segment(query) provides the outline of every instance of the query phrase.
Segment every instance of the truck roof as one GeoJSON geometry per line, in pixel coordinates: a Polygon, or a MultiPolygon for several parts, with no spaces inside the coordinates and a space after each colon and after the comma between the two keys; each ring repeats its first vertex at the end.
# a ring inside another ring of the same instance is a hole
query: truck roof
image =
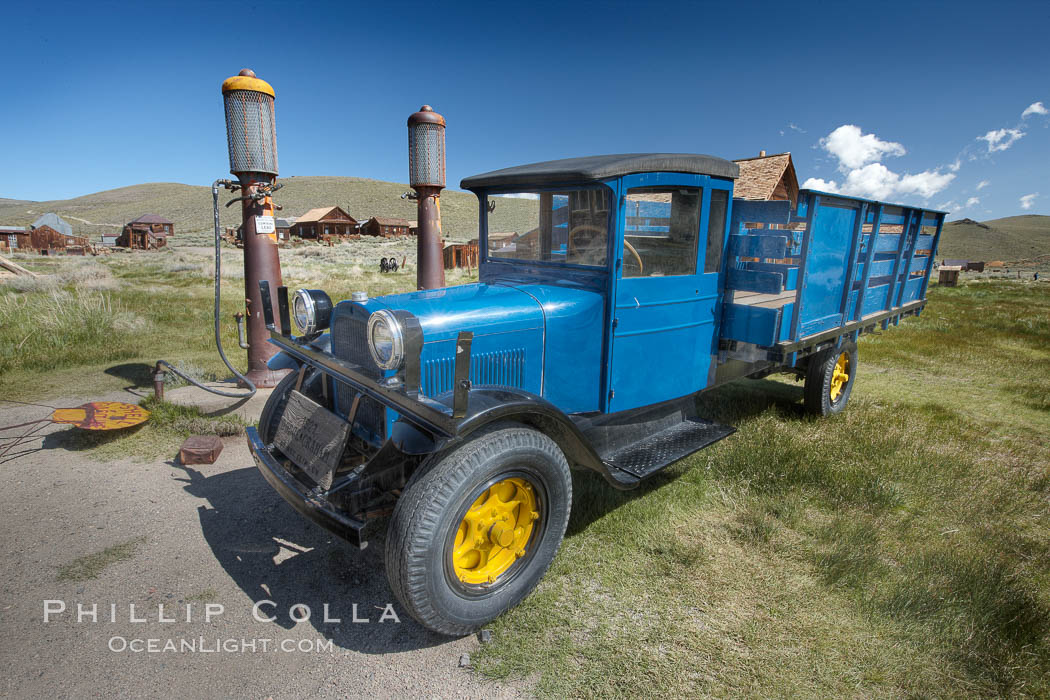
{"type": "Polygon", "coordinates": [[[635,173],[658,172],[680,172],[734,179],[739,176],[739,166],[731,161],[713,156],[697,154],[651,153],[601,155],[548,161],[506,168],[468,177],[461,181],[461,187],[468,190],[515,185],[542,186],[583,181],[594,181],[635,173]]]}

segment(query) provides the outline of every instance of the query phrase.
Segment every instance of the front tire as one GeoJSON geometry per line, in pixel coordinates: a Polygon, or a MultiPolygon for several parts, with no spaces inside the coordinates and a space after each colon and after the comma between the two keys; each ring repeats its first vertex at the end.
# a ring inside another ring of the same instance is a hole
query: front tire
{"type": "Polygon", "coordinates": [[[511,426],[488,431],[447,455],[409,484],[397,503],[389,525],[385,557],[388,578],[393,592],[413,617],[430,630],[453,636],[467,635],[517,605],[535,587],[549,567],[562,541],[569,517],[572,488],[570,470],[562,452],[549,437],[526,427],[511,426]]]}
{"type": "Polygon", "coordinates": [[[804,404],[807,411],[815,415],[827,416],[839,413],[844,409],[849,399],[854,382],[858,365],[857,346],[852,342],[844,342],[837,348],[828,348],[814,355],[809,361],[805,377],[804,404]]]}

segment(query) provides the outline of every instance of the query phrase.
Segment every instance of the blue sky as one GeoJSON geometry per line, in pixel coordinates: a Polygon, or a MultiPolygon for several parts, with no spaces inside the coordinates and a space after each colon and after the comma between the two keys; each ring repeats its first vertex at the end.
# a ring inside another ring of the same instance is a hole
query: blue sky
{"type": "Polygon", "coordinates": [[[709,153],[732,159],[791,150],[800,179],[814,186],[895,201],[941,206],[977,220],[1050,210],[1050,2],[944,3],[583,2],[473,3],[275,3],[259,0],[251,3],[174,3],[52,2],[40,9],[12,3],[5,8],[3,102],[0,112],[0,198],[61,199],[142,182],[209,183],[228,169],[219,84],[243,67],[251,67],[277,91],[278,141],[281,175],[347,175],[403,182],[407,179],[406,117],[426,102],[447,118],[448,182],[453,187],[466,175],[520,163],[598,153],[668,151],[709,153]]]}

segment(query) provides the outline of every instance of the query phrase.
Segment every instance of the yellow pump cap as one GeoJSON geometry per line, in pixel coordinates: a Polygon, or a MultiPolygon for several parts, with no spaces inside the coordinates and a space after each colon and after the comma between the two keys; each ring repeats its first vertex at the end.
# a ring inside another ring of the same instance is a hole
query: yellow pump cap
{"type": "Polygon", "coordinates": [[[239,90],[252,91],[263,93],[275,99],[275,93],[272,87],[266,82],[256,77],[254,72],[249,69],[244,69],[236,76],[231,77],[225,80],[222,84],[222,93],[225,94],[230,92],[239,90]]]}

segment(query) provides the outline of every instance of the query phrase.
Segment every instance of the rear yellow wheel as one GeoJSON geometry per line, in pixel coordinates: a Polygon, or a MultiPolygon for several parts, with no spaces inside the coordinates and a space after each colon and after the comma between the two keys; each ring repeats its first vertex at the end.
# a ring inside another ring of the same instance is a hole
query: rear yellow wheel
{"type": "Polygon", "coordinates": [[[540,515],[534,487],[523,477],[510,477],[490,486],[470,506],[459,525],[451,554],[454,572],[462,583],[475,585],[496,583],[514,562],[526,555],[529,542],[540,515]]]}
{"type": "Polygon", "coordinates": [[[834,367],[829,390],[829,397],[833,403],[838,400],[849,380],[851,367],[850,366],[849,352],[843,352],[839,356],[834,367]]]}

